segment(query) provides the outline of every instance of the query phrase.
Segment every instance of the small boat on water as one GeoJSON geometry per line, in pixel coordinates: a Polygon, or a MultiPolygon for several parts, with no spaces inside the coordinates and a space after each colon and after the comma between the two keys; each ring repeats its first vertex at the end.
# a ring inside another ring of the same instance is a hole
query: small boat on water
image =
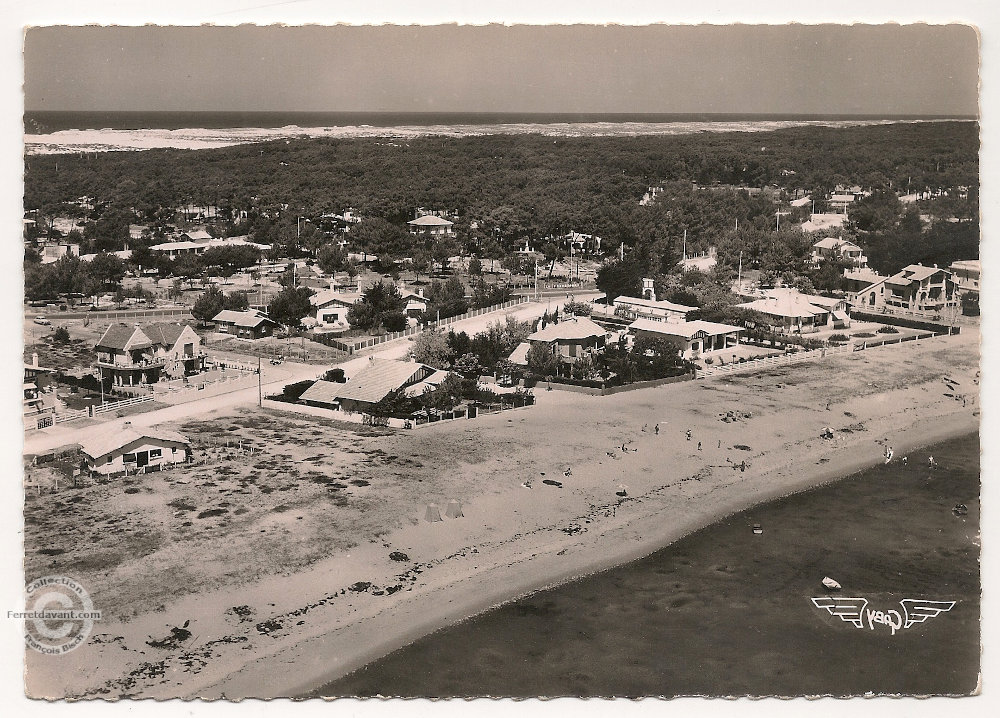
{"type": "Polygon", "coordinates": [[[753,524],[753,526],[752,530],[754,534],[758,534],[758,535],[763,533],[763,530],[761,524],[757,523],[758,524],[753,524]]]}
{"type": "Polygon", "coordinates": [[[835,580],[829,577],[825,577],[821,580],[823,585],[827,590],[834,591],[839,590],[843,587],[835,580]]]}

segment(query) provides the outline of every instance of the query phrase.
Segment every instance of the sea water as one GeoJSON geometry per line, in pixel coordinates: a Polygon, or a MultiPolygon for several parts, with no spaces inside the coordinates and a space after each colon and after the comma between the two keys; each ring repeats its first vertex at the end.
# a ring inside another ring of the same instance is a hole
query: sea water
{"type": "Polygon", "coordinates": [[[521,599],[431,635],[317,691],[315,695],[492,696],[588,696],[966,694],[976,690],[980,649],[979,494],[979,435],[970,435],[916,452],[836,482],[747,510],[695,533],[646,558],[521,599]],[[866,600],[859,626],[815,604],[829,596],[866,600]],[[955,605],[905,629],[903,600],[955,605]],[[842,584],[842,590],[830,595],[820,583],[828,575],[842,584]],[[935,470],[927,466],[930,454],[938,461],[935,470]]]}

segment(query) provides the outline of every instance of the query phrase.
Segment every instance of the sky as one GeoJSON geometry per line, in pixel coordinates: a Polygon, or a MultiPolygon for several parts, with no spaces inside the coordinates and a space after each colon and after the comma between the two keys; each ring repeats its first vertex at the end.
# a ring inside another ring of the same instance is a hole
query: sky
{"type": "Polygon", "coordinates": [[[25,34],[25,106],[27,110],[417,111],[449,112],[664,112],[976,115],[978,111],[978,38],[975,29],[964,25],[586,26],[491,26],[423,26],[35,27],[25,34]]]}

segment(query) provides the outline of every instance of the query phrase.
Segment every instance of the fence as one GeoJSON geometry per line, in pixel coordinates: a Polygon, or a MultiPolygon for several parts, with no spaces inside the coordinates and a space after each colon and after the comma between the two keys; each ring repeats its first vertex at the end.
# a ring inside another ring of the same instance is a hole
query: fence
{"type": "Polygon", "coordinates": [[[910,341],[916,341],[947,333],[928,332],[927,333],[874,341],[866,341],[860,344],[846,344],[839,346],[775,355],[724,365],[712,366],[697,370],[697,378],[706,378],[726,374],[746,372],[774,366],[795,364],[830,355],[836,355],[850,353],[910,341]]]}
{"type": "MultiPolygon", "coordinates": [[[[322,334],[316,334],[312,336],[313,340],[351,354],[372,347],[401,338],[418,334],[425,329],[418,326],[401,331],[378,336],[352,343],[345,342],[331,337],[326,337],[322,334]]],[[[434,328],[445,326],[456,322],[509,308],[530,300],[523,296],[506,302],[488,307],[472,310],[463,314],[442,319],[428,324],[434,328]]]]}
{"type": "Polygon", "coordinates": [[[150,394],[143,396],[139,396],[119,401],[105,403],[91,407],[94,415],[146,402],[153,401],[153,396],[150,394]]]}
{"type": "Polygon", "coordinates": [[[191,316],[190,308],[166,308],[162,309],[126,310],[100,311],[73,311],[46,313],[45,316],[50,319],[80,319],[89,318],[96,321],[111,320],[141,319],[145,318],[175,316],[191,316]]]}
{"type": "MultiPolygon", "coordinates": [[[[123,400],[93,405],[85,409],[67,411],[53,415],[53,422],[57,424],[95,416],[99,414],[146,402],[153,401],[155,396],[148,394],[123,400]]],[[[38,428],[46,428],[39,424],[38,428]]]]}

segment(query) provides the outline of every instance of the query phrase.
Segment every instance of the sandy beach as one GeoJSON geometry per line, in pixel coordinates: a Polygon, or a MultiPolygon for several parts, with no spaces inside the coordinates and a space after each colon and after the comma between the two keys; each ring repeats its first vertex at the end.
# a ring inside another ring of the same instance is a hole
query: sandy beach
{"type": "MultiPolygon", "coordinates": [[[[371,511],[389,519],[373,533],[344,536],[345,545],[299,568],[229,580],[191,592],[181,591],[161,606],[100,623],[90,644],[57,659],[28,652],[28,695],[43,697],[261,698],[302,695],[432,631],[528,593],[643,556],[725,516],[755,504],[842,477],[883,460],[884,442],[892,446],[897,459],[918,447],[975,431],[978,426],[978,328],[966,325],[962,334],[849,354],[757,373],[693,381],[602,397],[539,388],[537,406],[466,421],[365,438],[363,451],[378,447],[391,456],[421,457],[400,480],[406,489],[372,500],[371,511]],[[452,498],[461,502],[463,516],[432,523],[423,520],[427,502],[445,507],[452,498]],[[146,643],[187,622],[190,639],[163,648],[146,643]],[[835,429],[833,440],[819,437],[825,426],[835,429]],[[747,413],[725,422],[726,411],[747,413]],[[953,391],[941,380],[946,376],[960,388],[953,391]]],[[[169,563],[169,546],[149,560],[122,563],[115,578],[125,588],[148,579],[150,568],[169,563]]],[[[229,537],[234,554],[255,545],[256,523],[229,537]]],[[[203,554],[201,570],[226,558],[203,554]]]]}

